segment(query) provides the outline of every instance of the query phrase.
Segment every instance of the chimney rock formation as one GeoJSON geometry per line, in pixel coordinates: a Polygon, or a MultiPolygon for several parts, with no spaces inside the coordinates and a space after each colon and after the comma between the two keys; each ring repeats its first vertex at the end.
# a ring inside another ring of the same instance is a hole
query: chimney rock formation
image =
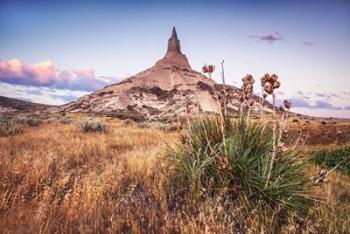
{"type": "MultiPolygon", "coordinates": [[[[152,67],[118,83],[110,85],[89,95],[84,96],[74,102],[61,106],[61,110],[75,112],[85,112],[108,113],[121,118],[125,118],[154,120],[171,119],[177,116],[202,113],[218,113],[220,110],[220,103],[223,93],[222,85],[216,84],[216,82],[200,73],[192,69],[186,57],[181,51],[180,43],[174,26],[170,39],[169,39],[166,55],[161,59],[152,67]]],[[[229,113],[237,112],[240,104],[239,99],[240,89],[233,86],[226,86],[227,100],[228,102],[227,109],[229,113]]],[[[252,109],[259,110],[258,101],[252,109]]],[[[253,98],[258,99],[255,95],[253,98]]]]}
{"type": "Polygon", "coordinates": [[[191,67],[186,57],[181,51],[180,41],[178,39],[175,27],[173,27],[172,34],[168,42],[167,52],[165,56],[160,60],[156,63],[156,65],[161,66],[177,66],[178,68],[191,70],[191,67]]]}

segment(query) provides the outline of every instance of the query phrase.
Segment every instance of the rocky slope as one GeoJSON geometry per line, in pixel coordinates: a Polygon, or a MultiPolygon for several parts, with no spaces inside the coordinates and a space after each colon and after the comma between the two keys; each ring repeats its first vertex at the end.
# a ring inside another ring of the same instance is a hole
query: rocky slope
{"type": "MultiPolygon", "coordinates": [[[[217,84],[215,81],[192,69],[185,55],[181,51],[180,44],[174,27],[171,37],[168,42],[167,54],[152,67],[116,84],[108,86],[89,95],[83,96],[75,102],[62,106],[60,110],[75,112],[85,112],[112,113],[119,117],[143,119],[153,120],[170,118],[181,115],[190,114],[196,114],[204,112],[217,113],[220,111],[220,99],[222,99],[222,85],[217,84]]],[[[228,109],[230,113],[238,111],[239,106],[239,95],[240,89],[233,86],[227,86],[228,99],[228,109]]],[[[259,111],[259,104],[257,101],[252,108],[256,111],[259,111]]],[[[253,99],[259,99],[255,95],[253,99]]],[[[272,107],[268,103],[266,107],[272,107]]]]}

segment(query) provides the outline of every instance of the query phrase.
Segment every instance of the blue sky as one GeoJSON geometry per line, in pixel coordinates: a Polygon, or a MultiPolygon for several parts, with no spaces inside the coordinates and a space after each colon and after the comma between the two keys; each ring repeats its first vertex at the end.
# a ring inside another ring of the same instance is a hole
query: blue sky
{"type": "MultiPolygon", "coordinates": [[[[183,51],[187,56],[193,68],[200,71],[205,62],[218,66],[224,58],[227,82],[237,86],[241,85],[240,79],[249,72],[257,80],[265,73],[277,73],[283,85],[280,89],[279,98],[291,98],[294,103],[294,111],[321,116],[331,116],[350,117],[350,2],[346,0],[324,1],[248,1],[91,1],[31,1],[1,0],[0,8],[0,94],[44,103],[61,104],[97,89],[109,83],[118,81],[149,67],[164,54],[172,26],[176,26],[183,51]]],[[[218,70],[213,76],[220,82],[218,70]]]]}

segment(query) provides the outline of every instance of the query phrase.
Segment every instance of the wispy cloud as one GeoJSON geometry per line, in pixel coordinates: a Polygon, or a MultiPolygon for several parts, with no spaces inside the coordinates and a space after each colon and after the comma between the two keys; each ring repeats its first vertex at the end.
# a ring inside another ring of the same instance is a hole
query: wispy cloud
{"type": "Polygon", "coordinates": [[[283,36],[278,32],[272,32],[274,33],[270,33],[262,35],[251,35],[248,37],[261,41],[266,41],[271,43],[276,41],[284,39],[283,38],[283,36]]]}
{"type": "Polygon", "coordinates": [[[0,82],[3,82],[11,84],[18,84],[27,86],[46,87],[52,87],[62,89],[92,91],[103,87],[112,82],[112,77],[104,78],[100,79],[96,77],[94,69],[88,68],[71,71],[57,69],[52,61],[45,61],[30,65],[26,65],[19,59],[13,59],[8,61],[0,60],[0,82]]]}
{"type": "MultiPolygon", "coordinates": [[[[338,110],[346,109],[346,107],[337,106],[330,102],[325,100],[319,99],[315,99],[311,97],[303,95],[303,96],[298,93],[303,93],[301,92],[296,92],[300,95],[296,96],[295,96],[291,98],[292,106],[294,108],[299,108],[318,109],[338,110]]],[[[278,105],[280,105],[284,102],[283,101],[282,99],[278,99],[277,102],[278,105]]],[[[314,97],[319,97],[319,95],[315,95],[314,97]]]]}
{"type": "Polygon", "coordinates": [[[10,97],[33,102],[40,103],[56,105],[60,105],[77,99],[90,92],[78,90],[59,89],[50,87],[39,87],[29,86],[10,84],[0,82],[1,95],[8,97],[10,97]]]}
{"type": "Polygon", "coordinates": [[[323,98],[327,97],[327,94],[325,93],[316,92],[315,95],[319,97],[323,98]]]}
{"type": "Polygon", "coordinates": [[[336,107],[331,104],[331,103],[321,100],[316,100],[315,102],[315,106],[314,104],[313,108],[325,109],[329,109],[338,110],[343,109],[340,107],[336,107]]]}
{"type": "Polygon", "coordinates": [[[302,43],[306,46],[313,46],[316,44],[313,42],[309,41],[305,41],[302,43]]]}

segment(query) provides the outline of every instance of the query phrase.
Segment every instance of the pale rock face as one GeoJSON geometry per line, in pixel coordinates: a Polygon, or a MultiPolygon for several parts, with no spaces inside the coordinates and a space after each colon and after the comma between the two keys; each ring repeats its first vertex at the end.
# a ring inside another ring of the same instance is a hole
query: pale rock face
{"type": "MultiPolygon", "coordinates": [[[[168,49],[166,55],[161,59],[152,67],[116,84],[110,85],[89,95],[83,97],[72,103],[62,106],[61,110],[76,112],[94,112],[113,113],[121,117],[153,120],[160,119],[171,118],[182,115],[204,113],[202,112],[218,113],[220,109],[219,99],[221,95],[222,87],[209,78],[198,72],[192,70],[190,65],[185,55],[181,53],[180,45],[175,28],[173,28],[172,35],[168,42],[168,49]]],[[[239,107],[239,89],[232,86],[227,87],[229,95],[228,108],[230,112],[236,112],[239,107]]]]}

